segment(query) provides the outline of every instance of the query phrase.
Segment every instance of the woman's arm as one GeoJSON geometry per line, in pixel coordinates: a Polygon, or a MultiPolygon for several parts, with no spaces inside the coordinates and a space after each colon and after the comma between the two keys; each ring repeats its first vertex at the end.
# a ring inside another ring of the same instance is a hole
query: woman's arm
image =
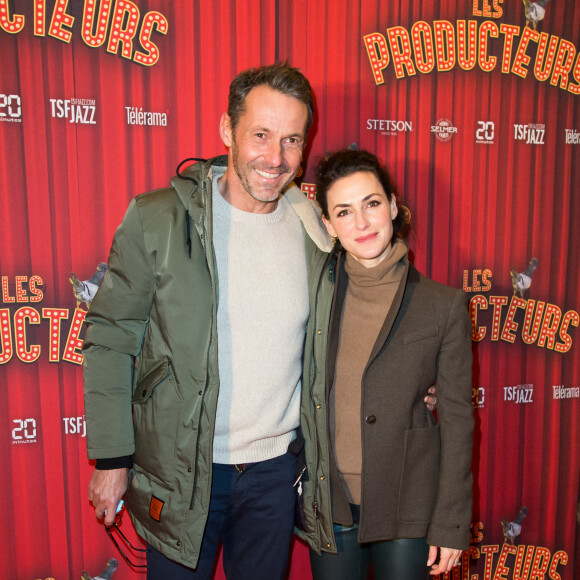
{"type": "Polygon", "coordinates": [[[437,378],[438,418],[441,434],[441,455],[437,498],[426,542],[431,546],[449,546],[450,550],[468,549],[472,499],[472,477],[471,470],[473,433],[472,384],[472,365],[471,322],[467,307],[467,295],[457,290],[450,308],[444,336],[437,360],[437,378]]]}

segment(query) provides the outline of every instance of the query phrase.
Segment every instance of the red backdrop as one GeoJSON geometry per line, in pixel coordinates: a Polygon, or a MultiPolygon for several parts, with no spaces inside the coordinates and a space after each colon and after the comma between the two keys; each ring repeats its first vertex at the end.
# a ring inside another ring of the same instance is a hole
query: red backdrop
{"type": "MultiPolygon", "coordinates": [[[[70,272],[85,280],[107,256],[112,237],[132,196],[166,184],[181,158],[210,156],[224,152],[217,129],[231,79],[244,67],[286,59],[303,70],[313,85],[318,109],[306,157],[303,189],[308,192],[315,160],[325,152],[355,143],[376,152],[388,165],[412,213],[411,249],[418,269],[437,280],[463,289],[471,295],[474,326],[475,481],[472,548],[454,578],[572,579],[579,568],[577,514],[580,462],[579,252],[580,80],[580,4],[558,0],[549,3],[537,29],[527,26],[521,1],[426,2],[243,0],[196,2],[161,0],[46,1],[0,0],[0,209],[2,302],[0,306],[0,454],[4,472],[0,519],[4,523],[0,554],[0,577],[27,580],[77,578],[83,568],[96,576],[111,556],[122,560],[95,519],[85,494],[91,468],[85,453],[81,360],[83,303],[77,311],[69,280],[70,272]],[[514,547],[503,544],[501,519],[513,520],[524,504],[529,511],[514,547]],[[530,288],[514,298],[509,268],[523,272],[532,257],[538,260],[530,288]],[[96,11],[96,26],[87,20],[96,11]]],[[[289,579],[310,579],[306,548],[296,542],[289,579]]],[[[143,578],[122,561],[113,578],[143,578]]],[[[122,527],[134,538],[127,517],[122,527]]]]}

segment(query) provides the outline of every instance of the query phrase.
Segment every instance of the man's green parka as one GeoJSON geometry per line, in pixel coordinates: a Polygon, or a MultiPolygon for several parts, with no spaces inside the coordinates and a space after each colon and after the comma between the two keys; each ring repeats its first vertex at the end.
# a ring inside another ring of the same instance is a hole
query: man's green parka
{"type": "MultiPolygon", "coordinates": [[[[86,317],[87,331],[84,346],[85,408],[89,459],[115,458],[132,455],[134,464],[126,502],[137,532],[154,548],[169,558],[190,567],[196,567],[210,502],[213,433],[219,388],[216,318],[219,290],[212,240],[211,165],[227,165],[227,158],[223,156],[191,166],[182,176],[171,179],[171,187],[140,195],[132,201],[113,241],[106,275],[86,317]]],[[[310,298],[315,300],[321,274],[331,246],[315,205],[292,185],[284,195],[300,218],[304,227],[310,298]]],[[[285,264],[272,264],[272,275],[285,264]]],[[[330,301],[333,293],[327,292],[324,299],[330,301]]]]}

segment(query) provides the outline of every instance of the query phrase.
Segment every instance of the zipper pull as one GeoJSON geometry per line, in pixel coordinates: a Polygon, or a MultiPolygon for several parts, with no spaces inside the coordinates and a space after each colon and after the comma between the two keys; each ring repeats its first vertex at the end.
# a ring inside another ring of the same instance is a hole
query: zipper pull
{"type": "Polygon", "coordinates": [[[312,503],[312,507],[314,512],[315,518],[318,519],[318,503],[315,499],[312,503]]]}

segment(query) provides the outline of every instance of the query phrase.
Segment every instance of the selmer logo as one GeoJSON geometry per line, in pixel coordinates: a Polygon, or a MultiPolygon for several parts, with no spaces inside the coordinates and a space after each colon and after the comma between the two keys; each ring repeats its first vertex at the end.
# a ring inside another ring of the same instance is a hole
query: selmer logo
{"type": "Polygon", "coordinates": [[[442,118],[437,121],[436,125],[431,126],[431,132],[435,134],[438,140],[442,142],[449,142],[452,138],[458,132],[457,127],[453,125],[449,119],[442,118]]]}

